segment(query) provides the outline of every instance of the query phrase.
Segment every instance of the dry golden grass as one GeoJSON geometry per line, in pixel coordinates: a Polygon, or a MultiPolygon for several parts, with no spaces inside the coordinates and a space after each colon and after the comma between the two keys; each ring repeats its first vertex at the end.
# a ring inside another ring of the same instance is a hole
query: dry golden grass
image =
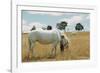
{"type": "MultiPolygon", "coordinates": [[[[60,49],[58,44],[57,48],[57,52],[55,57],[53,56],[51,56],[51,44],[47,45],[43,45],[38,43],[37,41],[34,48],[34,57],[33,57],[29,60],[28,61],[28,62],[37,61],[53,61],[68,60],[80,60],[89,59],[90,57],[90,35],[89,37],[90,33],[88,32],[79,32],[75,33],[67,32],[66,34],[70,40],[70,45],[68,49],[65,49],[63,54],[61,54],[60,49]]],[[[27,33],[23,33],[22,36],[22,62],[27,62],[26,56],[29,54],[27,54],[28,44],[28,35],[27,33]]],[[[31,55],[32,57],[32,52],[31,55]]]]}

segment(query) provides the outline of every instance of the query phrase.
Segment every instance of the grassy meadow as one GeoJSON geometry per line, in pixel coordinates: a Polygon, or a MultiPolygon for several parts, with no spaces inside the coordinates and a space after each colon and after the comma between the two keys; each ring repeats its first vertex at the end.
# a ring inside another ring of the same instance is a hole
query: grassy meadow
{"type": "Polygon", "coordinates": [[[55,58],[54,56],[51,56],[51,44],[47,45],[43,45],[38,43],[37,41],[34,48],[34,56],[33,58],[32,53],[30,53],[31,55],[31,59],[27,61],[27,60],[26,56],[28,55],[27,50],[28,46],[29,48],[28,39],[28,33],[22,33],[22,62],[30,62],[45,61],[55,61],[70,60],[80,60],[89,59],[90,57],[90,33],[88,32],[79,32],[75,33],[68,32],[64,33],[67,35],[70,40],[69,47],[68,49],[65,48],[63,55],[60,51],[59,45],[57,46],[57,50],[55,58]]]}

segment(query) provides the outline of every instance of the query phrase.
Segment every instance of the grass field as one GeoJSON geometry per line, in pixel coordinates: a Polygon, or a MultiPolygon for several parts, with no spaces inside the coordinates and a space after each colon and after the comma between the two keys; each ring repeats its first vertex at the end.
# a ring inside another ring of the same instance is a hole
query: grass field
{"type": "Polygon", "coordinates": [[[64,52],[62,55],[60,51],[59,44],[57,47],[57,52],[55,57],[53,57],[49,54],[51,54],[51,44],[47,45],[43,45],[38,43],[37,41],[36,44],[34,48],[34,57],[32,57],[32,52],[31,55],[31,59],[27,61],[26,57],[27,55],[28,41],[28,34],[26,33],[22,33],[22,62],[31,62],[36,61],[34,62],[39,61],[55,61],[70,60],[78,60],[89,59],[90,57],[90,33],[88,32],[80,32],[74,33],[69,32],[65,33],[68,37],[70,40],[69,48],[64,50],[64,52]]]}

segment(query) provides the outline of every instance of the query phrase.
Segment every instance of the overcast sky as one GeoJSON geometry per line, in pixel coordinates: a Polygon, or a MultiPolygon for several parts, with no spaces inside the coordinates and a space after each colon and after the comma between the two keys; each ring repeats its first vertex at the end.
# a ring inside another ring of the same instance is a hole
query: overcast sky
{"type": "Polygon", "coordinates": [[[56,24],[62,21],[66,21],[68,24],[67,28],[66,26],[66,31],[75,31],[75,27],[76,23],[80,23],[84,26],[84,30],[86,31],[90,31],[90,14],[88,13],[82,13],[76,12],[78,13],[72,12],[48,12],[44,11],[46,12],[42,11],[32,11],[26,10],[28,11],[23,10],[25,11],[22,11],[22,28],[23,32],[25,32],[29,31],[32,27],[34,25],[37,27],[35,28],[48,27],[46,26],[51,25],[54,29],[56,26],[56,24]]]}

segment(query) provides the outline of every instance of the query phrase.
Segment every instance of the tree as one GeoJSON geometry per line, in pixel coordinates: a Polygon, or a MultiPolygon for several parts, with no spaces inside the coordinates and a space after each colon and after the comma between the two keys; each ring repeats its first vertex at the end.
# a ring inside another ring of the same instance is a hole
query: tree
{"type": "Polygon", "coordinates": [[[77,23],[75,27],[75,30],[82,31],[84,28],[82,24],[81,23],[77,23]]]}
{"type": "Polygon", "coordinates": [[[64,21],[60,22],[62,23],[57,23],[56,27],[58,28],[56,29],[64,30],[65,32],[65,29],[68,23],[64,21]]]}
{"type": "Polygon", "coordinates": [[[52,26],[48,25],[47,28],[47,30],[52,30],[52,26]]]}

